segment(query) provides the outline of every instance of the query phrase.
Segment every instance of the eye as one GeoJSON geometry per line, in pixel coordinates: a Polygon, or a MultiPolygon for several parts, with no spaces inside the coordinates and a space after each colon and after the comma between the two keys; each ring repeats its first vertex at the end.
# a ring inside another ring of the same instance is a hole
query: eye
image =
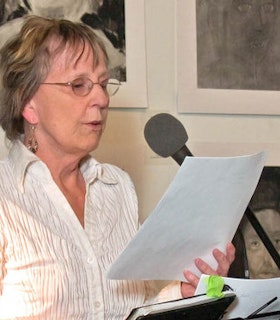
{"type": "Polygon", "coordinates": [[[261,9],[263,12],[269,14],[267,13],[272,13],[274,10],[274,5],[269,3],[265,4],[263,4],[261,8],[261,9]]]}
{"type": "Polygon", "coordinates": [[[252,239],[248,241],[248,249],[254,251],[259,249],[261,244],[260,242],[261,241],[256,239],[252,239]]]}
{"type": "Polygon", "coordinates": [[[100,86],[105,90],[107,89],[108,81],[110,80],[107,79],[105,80],[100,82],[100,86]]]}
{"type": "Polygon", "coordinates": [[[250,11],[252,7],[252,5],[248,4],[241,4],[237,6],[238,11],[245,13],[250,11]]]}
{"type": "Polygon", "coordinates": [[[76,79],[71,82],[72,84],[73,89],[78,89],[86,86],[87,84],[87,82],[85,78],[78,78],[76,79]]]}

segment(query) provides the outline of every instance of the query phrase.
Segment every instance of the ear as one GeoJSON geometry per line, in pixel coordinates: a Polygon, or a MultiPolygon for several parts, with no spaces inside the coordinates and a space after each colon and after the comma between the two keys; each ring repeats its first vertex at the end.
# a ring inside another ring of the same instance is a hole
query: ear
{"type": "Polygon", "coordinates": [[[36,110],[36,108],[32,99],[28,102],[27,102],[23,109],[22,114],[23,117],[28,123],[33,124],[37,124],[38,122],[38,116],[36,110]]]}

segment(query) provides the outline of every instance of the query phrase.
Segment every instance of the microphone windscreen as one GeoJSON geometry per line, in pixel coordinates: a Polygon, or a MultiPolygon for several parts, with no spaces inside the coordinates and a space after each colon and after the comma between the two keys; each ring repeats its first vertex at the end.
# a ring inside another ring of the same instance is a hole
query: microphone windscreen
{"type": "Polygon", "coordinates": [[[150,147],[154,152],[163,157],[167,157],[172,156],[179,150],[184,146],[188,139],[187,133],[184,127],[181,122],[171,115],[166,113],[162,113],[154,116],[149,119],[145,126],[144,131],[144,135],[147,142],[150,147]]]}

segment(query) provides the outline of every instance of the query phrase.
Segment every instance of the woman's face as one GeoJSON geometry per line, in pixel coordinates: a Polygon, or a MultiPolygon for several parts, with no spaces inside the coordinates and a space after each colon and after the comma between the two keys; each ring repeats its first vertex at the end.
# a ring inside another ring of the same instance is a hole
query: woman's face
{"type": "Polygon", "coordinates": [[[227,36],[228,42],[227,44],[233,55],[237,56],[241,56],[245,59],[252,59],[252,56],[261,58],[266,54],[275,32],[276,9],[273,0],[254,0],[250,1],[238,0],[233,0],[231,8],[228,13],[227,24],[227,36]]]}
{"type": "MultiPolygon", "coordinates": [[[[276,264],[266,249],[264,245],[261,240],[256,233],[250,223],[245,228],[244,233],[244,237],[248,259],[250,273],[250,277],[255,279],[279,277],[280,275],[280,271],[276,264]]],[[[269,237],[276,250],[280,253],[280,215],[277,211],[270,209],[267,209],[256,212],[256,216],[262,226],[269,237]]]]}
{"type": "MultiPolygon", "coordinates": [[[[109,98],[100,85],[95,84],[89,94],[81,97],[74,94],[71,86],[63,86],[42,84],[30,102],[28,103],[23,112],[23,116],[29,123],[36,124],[36,129],[35,133],[39,146],[37,154],[40,158],[44,152],[55,152],[56,156],[74,155],[80,157],[97,148],[102,134],[105,127],[108,110],[109,98]]],[[[108,74],[105,62],[101,59],[99,65],[94,68],[94,58],[89,45],[86,45],[84,52],[79,60],[76,59],[80,54],[81,50],[75,50],[75,58],[69,59],[73,54],[73,50],[67,48],[55,58],[52,64],[51,69],[44,82],[51,83],[63,83],[70,82],[82,76],[87,77],[95,83],[104,83],[108,78],[108,74]]]]}

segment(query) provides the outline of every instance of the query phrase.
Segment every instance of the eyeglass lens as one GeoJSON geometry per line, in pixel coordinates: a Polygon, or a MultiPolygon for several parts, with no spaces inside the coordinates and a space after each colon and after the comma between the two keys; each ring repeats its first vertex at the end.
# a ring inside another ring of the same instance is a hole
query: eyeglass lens
{"type": "Polygon", "coordinates": [[[120,86],[120,82],[116,79],[109,79],[107,83],[107,81],[103,83],[94,83],[88,78],[82,78],[84,77],[73,80],[71,83],[71,86],[74,93],[79,96],[83,96],[87,95],[91,91],[95,84],[96,85],[100,85],[105,92],[110,96],[113,96],[118,90],[120,86]]]}

